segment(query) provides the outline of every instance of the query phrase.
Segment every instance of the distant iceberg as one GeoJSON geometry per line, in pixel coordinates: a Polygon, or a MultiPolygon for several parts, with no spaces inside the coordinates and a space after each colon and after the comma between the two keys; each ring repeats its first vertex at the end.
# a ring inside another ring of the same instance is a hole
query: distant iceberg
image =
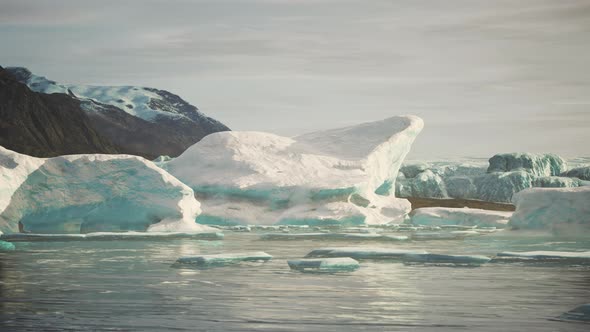
{"type": "Polygon", "coordinates": [[[261,132],[222,132],[209,135],[176,158],[166,164],[166,169],[172,174],[192,188],[202,205],[204,213],[198,219],[199,223],[225,225],[250,224],[321,225],[353,225],[401,222],[410,210],[410,204],[407,200],[396,198],[393,191],[384,187],[394,188],[398,171],[415,138],[424,126],[422,120],[414,116],[398,116],[379,121],[343,128],[312,133],[293,138],[289,138],[261,132]]]}
{"type": "Polygon", "coordinates": [[[407,162],[401,168],[396,183],[395,193],[399,197],[414,197],[446,199],[450,198],[480,200],[484,201],[510,203],[515,193],[531,187],[577,187],[588,184],[581,180],[585,177],[587,171],[583,166],[567,172],[567,163],[562,157],[552,154],[514,153],[496,154],[489,159],[487,166],[479,161],[469,160],[426,162],[407,162]]]}
{"type": "Polygon", "coordinates": [[[208,227],[195,224],[194,220],[201,210],[190,188],[151,162],[139,157],[128,155],[104,155],[96,154],[63,156],[51,158],[36,158],[20,154],[0,147],[0,204],[0,231],[7,233],[27,232],[36,233],[78,233],[132,231],[173,232],[188,232],[211,231],[208,227]]]}

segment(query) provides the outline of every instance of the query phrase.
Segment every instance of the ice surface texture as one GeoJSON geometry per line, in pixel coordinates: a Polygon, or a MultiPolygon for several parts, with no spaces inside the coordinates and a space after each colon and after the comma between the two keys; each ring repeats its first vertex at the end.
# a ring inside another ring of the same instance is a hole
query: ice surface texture
{"type": "Polygon", "coordinates": [[[514,198],[514,202],[516,209],[510,220],[509,225],[516,228],[527,229],[547,229],[559,233],[583,236],[590,236],[590,186],[584,186],[575,188],[533,188],[525,190],[516,194],[514,198]]]}
{"type": "Polygon", "coordinates": [[[205,212],[199,219],[199,223],[222,224],[257,224],[324,225],[328,224],[345,225],[377,224],[395,221],[400,222],[410,210],[409,201],[395,198],[393,191],[381,190],[379,195],[374,192],[386,182],[395,183],[399,168],[414,140],[423,127],[422,119],[412,116],[398,116],[375,122],[361,124],[356,126],[311,133],[293,138],[289,138],[261,132],[222,132],[209,135],[176,158],[166,164],[167,170],[182,181],[192,187],[205,212]]]}
{"type": "Polygon", "coordinates": [[[181,266],[186,265],[197,267],[206,268],[224,266],[245,262],[265,262],[273,258],[272,256],[264,252],[255,252],[251,253],[231,253],[207,255],[180,257],[176,262],[176,264],[181,266]]]}
{"type": "Polygon", "coordinates": [[[462,208],[453,208],[429,207],[427,208],[420,208],[412,211],[411,222],[416,225],[456,225],[471,226],[490,227],[505,228],[513,212],[494,211],[478,209],[462,208]]]}
{"type": "Polygon", "coordinates": [[[515,261],[522,262],[562,262],[582,264],[590,264],[590,251],[580,252],[552,251],[531,251],[527,252],[499,252],[495,261],[506,261],[511,262],[515,261]]]}
{"type": "Polygon", "coordinates": [[[331,258],[309,259],[288,260],[288,264],[291,269],[303,272],[322,273],[351,272],[356,270],[360,267],[359,262],[351,258],[344,257],[342,258],[331,258]]]}
{"type": "Polygon", "coordinates": [[[483,200],[495,202],[510,202],[515,193],[531,187],[578,187],[585,183],[576,177],[584,177],[585,172],[583,166],[574,172],[564,172],[567,168],[567,163],[561,157],[551,154],[511,153],[507,154],[498,154],[489,159],[489,165],[486,169],[485,165],[472,161],[422,162],[410,162],[402,166],[396,184],[396,196],[403,197],[448,198],[483,200]]]}
{"type": "Polygon", "coordinates": [[[73,155],[50,158],[36,158],[16,153],[0,146],[0,231],[7,233],[19,232],[19,221],[26,232],[41,233],[82,233],[106,231],[172,231],[195,232],[208,229],[193,222],[200,211],[199,204],[196,200],[191,189],[151,162],[139,157],[127,155],[73,155]]]}

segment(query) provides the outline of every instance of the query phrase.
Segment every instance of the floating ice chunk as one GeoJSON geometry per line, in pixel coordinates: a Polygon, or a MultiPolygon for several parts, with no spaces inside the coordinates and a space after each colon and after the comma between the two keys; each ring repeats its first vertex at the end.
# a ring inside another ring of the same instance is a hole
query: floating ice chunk
{"type": "Polygon", "coordinates": [[[15,250],[15,246],[12,243],[0,240],[0,252],[7,251],[11,251],[15,250]]]}
{"type": "Polygon", "coordinates": [[[330,258],[308,259],[288,260],[288,264],[291,269],[303,272],[328,273],[343,272],[351,272],[357,270],[360,266],[358,261],[348,257],[344,257],[340,258],[330,258]]]}
{"type": "Polygon", "coordinates": [[[492,259],[488,257],[480,255],[458,255],[436,254],[426,253],[428,254],[412,254],[406,255],[401,259],[405,262],[433,263],[438,264],[470,265],[480,265],[488,262],[492,259]]]}
{"type": "Polygon", "coordinates": [[[122,155],[87,154],[62,156],[51,158],[36,158],[17,153],[0,147],[0,160],[4,160],[10,167],[0,167],[0,230],[7,232],[18,232],[20,228],[30,232],[62,234],[107,231],[150,231],[191,232],[206,231],[208,227],[195,224],[194,219],[200,212],[199,204],[190,188],[151,162],[136,156],[122,155]]]}
{"type": "Polygon", "coordinates": [[[418,232],[411,235],[411,240],[458,240],[463,239],[467,237],[482,235],[476,231],[450,231],[448,232],[418,232]]]}
{"type": "Polygon", "coordinates": [[[230,265],[245,262],[265,262],[273,258],[272,256],[264,252],[254,252],[250,253],[233,253],[219,254],[195,256],[181,257],[175,262],[180,265],[187,265],[204,268],[230,265]]]}
{"type": "Polygon", "coordinates": [[[569,311],[561,315],[557,318],[558,320],[571,321],[586,322],[590,322],[590,303],[586,304],[584,304],[575,308],[575,309],[569,311]]]}
{"type": "Polygon", "coordinates": [[[364,240],[385,241],[401,241],[408,240],[408,236],[385,235],[372,233],[295,233],[291,234],[285,233],[272,233],[270,234],[264,234],[259,238],[262,240],[312,240],[316,239],[325,240],[346,240],[351,241],[355,240],[360,241],[364,240]]]}
{"type": "Polygon", "coordinates": [[[548,229],[558,233],[570,233],[570,235],[581,236],[588,235],[590,227],[590,186],[583,186],[575,188],[533,188],[525,190],[516,194],[513,200],[516,206],[516,210],[510,220],[509,225],[516,228],[529,229],[548,229]]]}
{"type": "Polygon", "coordinates": [[[501,252],[497,254],[497,260],[502,261],[546,261],[551,262],[563,261],[572,262],[570,261],[590,263],[590,251],[580,252],[554,251],[530,251],[528,252],[501,252]]]}
{"type": "Polygon", "coordinates": [[[480,209],[460,208],[428,207],[426,208],[418,208],[411,213],[411,221],[413,224],[426,225],[438,225],[442,227],[445,225],[458,225],[470,227],[474,226],[489,227],[497,227],[501,228],[506,227],[511,216],[512,212],[486,210],[480,209]]]}
{"type": "Polygon", "coordinates": [[[398,260],[408,255],[416,255],[425,254],[428,252],[421,250],[409,250],[405,249],[383,248],[346,247],[338,247],[334,248],[325,248],[315,249],[305,256],[309,258],[314,257],[349,257],[355,259],[385,259],[398,260]]]}
{"type": "Polygon", "coordinates": [[[76,234],[44,234],[22,233],[6,234],[0,235],[0,239],[15,242],[56,242],[79,241],[100,241],[123,240],[147,240],[170,239],[187,239],[210,240],[220,240],[224,237],[222,233],[211,232],[195,233],[156,232],[130,232],[116,233],[98,232],[100,233],[76,234]]]}

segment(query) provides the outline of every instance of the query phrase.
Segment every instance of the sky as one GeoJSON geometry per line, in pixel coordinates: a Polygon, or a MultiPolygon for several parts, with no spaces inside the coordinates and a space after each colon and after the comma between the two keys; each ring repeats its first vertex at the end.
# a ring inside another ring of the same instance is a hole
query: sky
{"type": "Polygon", "coordinates": [[[223,0],[201,1],[177,0],[106,1],[60,0],[0,0],[0,66],[25,66],[35,73],[62,83],[148,86],[171,91],[235,130],[266,131],[288,136],[323,129],[345,126],[405,114],[416,114],[424,119],[425,127],[413,146],[409,159],[423,159],[466,157],[489,157],[496,153],[513,152],[554,152],[566,157],[590,155],[590,1],[520,0],[385,1],[375,0],[223,0]]]}

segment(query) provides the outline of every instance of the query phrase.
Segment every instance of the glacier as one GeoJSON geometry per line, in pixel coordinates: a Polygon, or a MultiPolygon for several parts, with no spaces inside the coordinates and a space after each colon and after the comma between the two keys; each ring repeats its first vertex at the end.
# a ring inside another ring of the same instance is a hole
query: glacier
{"type": "Polygon", "coordinates": [[[432,207],[427,208],[418,208],[411,212],[411,223],[417,225],[454,225],[471,226],[488,227],[505,228],[513,212],[496,211],[479,209],[465,208],[454,208],[432,207]]]}
{"type": "Polygon", "coordinates": [[[104,155],[96,154],[63,156],[51,158],[36,158],[17,153],[0,147],[0,231],[7,233],[27,232],[36,233],[55,233],[66,234],[71,233],[138,231],[163,232],[192,232],[211,231],[208,227],[195,224],[194,220],[200,212],[199,204],[190,188],[151,162],[140,157],[128,155],[104,155]]]}
{"type": "Polygon", "coordinates": [[[562,158],[553,154],[511,153],[493,155],[488,161],[488,166],[477,160],[456,160],[431,162],[425,161],[418,161],[406,162],[401,168],[396,182],[395,191],[397,197],[416,197],[446,199],[453,198],[478,200],[505,203],[510,203],[514,194],[525,189],[533,187],[577,187],[590,184],[584,181],[585,167],[580,167],[566,172],[568,163],[562,158]]]}
{"type": "Polygon", "coordinates": [[[510,227],[522,229],[542,229],[549,230],[555,233],[582,236],[589,234],[590,226],[590,186],[583,186],[575,188],[531,188],[522,191],[514,195],[513,203],[517,206],[509,222],[510,227]]]}
{"type": "Polygon", "coordinates": [[[379,224],[403,221],[411,207],[407,200],[396,198],[392,190],[383,190],[384,183],[390,183],[393,189],[399,169],[415,138],[423,127],[423,120],[414,116],[398,116],[383,120],[342,128],[310,133],[291,138],[260,132],[223,132],[211,134],[189,148],[181,155],[165,164],[165,168],[173,175],[193,189],[197,198],[201,202],[204,213],[197,219],[198,223],[224,225],[250,224],[317,225],[346,225],[379,224]]]}

